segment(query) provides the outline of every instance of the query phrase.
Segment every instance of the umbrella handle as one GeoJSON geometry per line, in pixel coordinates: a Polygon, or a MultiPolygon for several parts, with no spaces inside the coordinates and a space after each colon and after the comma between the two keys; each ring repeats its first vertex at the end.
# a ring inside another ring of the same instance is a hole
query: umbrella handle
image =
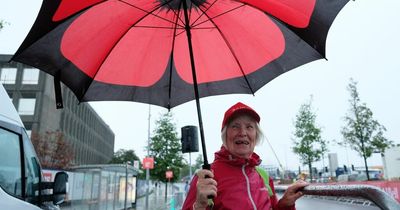
{"type": "MultiPolygon", "coordinates": [[[[203,164],[202,168],[207,170],[211,170],[211,168],[210,164],[206,163],[204,164],[203,164]]],[[[208,195],[207,197],[208,199],[212,199],[215,197],[212,195],[208,195]]],[[[206,175],[205,178],[212,178],[210,177],[206,175]]]]}

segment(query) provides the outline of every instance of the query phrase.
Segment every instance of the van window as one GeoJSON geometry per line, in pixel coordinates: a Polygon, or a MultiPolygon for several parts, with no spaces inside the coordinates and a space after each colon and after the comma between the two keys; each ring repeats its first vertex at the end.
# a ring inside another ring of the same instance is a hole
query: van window
{"type": "Polygon", "coordinates": [[[21,137],[17,134],[1,128],[0,129],[0,185],[6,192],[10,194],[18,197],[22,197],[21,184],[21,171],[20,150],[20,143],[19,138],[21,137]]]}
{"type": "Polygon", "coordinates": [[[23,140],[25,159],[25,167],[26,183],[26,187],[25,191],[26,199],[29,202],[34,202],[35,195],[36,196],[38,196],[39,176],[41,176],[39,162],[37,158],[36,154],[29,139],[25,133],[23,135],[23,140]]]}

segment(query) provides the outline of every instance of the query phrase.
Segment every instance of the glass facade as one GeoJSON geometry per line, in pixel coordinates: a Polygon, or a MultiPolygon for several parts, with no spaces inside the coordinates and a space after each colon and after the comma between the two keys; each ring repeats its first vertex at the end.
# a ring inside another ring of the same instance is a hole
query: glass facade
{"type": "Polygon", "coordinates": [[[0,77],[0,82],[2,82],[4,84],[14,84],[16,83],[17,69],[18,68],[10,68],[4,67],[6,68],[1,68],[0,77]]]}
{"type": "Polygon", "coordinates": [[[39,78],[39,70],[34,68],[26,68],[23,70],[22,83],[23,84],[34,84],[34,85],[38,84],[39,78]]]}

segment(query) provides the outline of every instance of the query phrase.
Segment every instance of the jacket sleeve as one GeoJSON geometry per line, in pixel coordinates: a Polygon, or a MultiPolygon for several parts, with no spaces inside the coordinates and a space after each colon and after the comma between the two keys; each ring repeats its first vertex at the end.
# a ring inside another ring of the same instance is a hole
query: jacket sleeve
{"type": "Polygon", "coordinates": [[[278,207],[278,203],[279,201],[274,188],[274,184],[272,178],[269,178],[269,184],[273,193],[274,194],[270,197],[272,209],[275,210],[296,210],[295,206],[293,205],[294,206],[284,207],[278,207]]]}

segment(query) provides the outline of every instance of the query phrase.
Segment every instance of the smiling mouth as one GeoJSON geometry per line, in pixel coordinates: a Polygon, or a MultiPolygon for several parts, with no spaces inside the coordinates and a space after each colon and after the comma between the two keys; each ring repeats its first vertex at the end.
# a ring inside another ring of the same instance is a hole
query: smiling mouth
{"type": "Polygon", "coordinates": [[[234,142],[236,143],[234,144],[241,145],[239,144],[249,145],[249,142],[247,141],[238,140],[234,142]]]}

